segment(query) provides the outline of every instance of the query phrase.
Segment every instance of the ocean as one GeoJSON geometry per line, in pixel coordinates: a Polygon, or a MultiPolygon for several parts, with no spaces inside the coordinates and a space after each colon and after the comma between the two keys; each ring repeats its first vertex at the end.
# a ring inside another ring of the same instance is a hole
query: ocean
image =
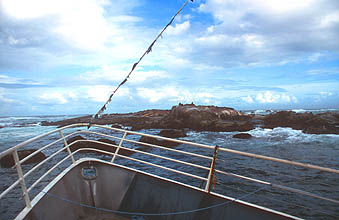
{"type": "MultiPolygon", "coordinates": [[[[339,169],[339,135],[327,134],[321,135],[305,134],[300,131],[287,128],[263,129],[258,127],[248,132],[254,137],[246,140],[231,138],[239,132],[201,132],[186,130],[187,136],[179,139],[215,146],[216,145],[221,147],[258,154],[331,168],[339,169]]],[[[339,175],[285,165],[241,156],[228,153],[219,153],[216,168],[226,172],[230,172],[273,183],[295,188],[336,200],[339,200],[339,175]]],[[[272,188],[266,188],[253,196],[246,197],[246,201],[303,218],[310,219],[339,219],[339,205],[334,203],[272,188]]],[[[76,117],[72,115],[58,116],[12,117],[0,117],[0,152],[35,136],[56,129],[54,126],[41,126],[41,121],[56,121],[76,117]]],[[[215,191],[234,198],[238,198],[255,190],[263,185],[244,180],[216,175],[215,191]]],[[[0,201],[0,219],[13,219],[24,206],[24,202],[21,196],[19,186],[14,191],[0,201]]],[[[0,194],[16,180],[16,170],[9,168],[0,168],[0,194]]],[[[168,173],[161,170],[151,170],[154,168],[147,168],[149,172],[173,177],[173,173],[168,173]]],[[[54,177],[59,173],[52,173],[36,190],[40,190],[54,177]]],[[[59,137],[53,136],[48,139],[44,139],[39,142],[42,146],[59,137]]],[[[178,176],[178,180],[185,183],[192,183],[190,178],[178,176]]],[[[149,129],[140,131],[151,134],[157,134],[159,129],[149,129]]],[[[198,149],[189,149],[184,145],[179,145],[176,149],[192,151],[192,153],[198,149]]],[[[164,166],[173,167],[178,166],[166,161],[158,161],[164,166]]],[[[267,114],[272,111],[255,110],[255,114],[267,114]]],[[[35,174],[40,176],[48,169],[43,167],[35,174]]],[[[33,165],[23,165],[24,172],[28,171],[33,165]]],[[[313,110],[314,113],[335,110],[313,110]]],[[[53,151],[43,151],[48,157],[53,151]]],[[[39,148],[35,144],[26,148],[39,148]]],[[[32,191],[31,199],[36,192],[32,191]]],[[[299,108],[298,112],[306,111],[299,108]]],[[[65,164],[60,169],[69,165],[65,164]]],[[[190,161],[200,163],[202,161],[190,161]]],[[[200,186],[197,181],[195,185],[200,186]]],[[[136,168],[143,168],[138,165],[136,168]]],[[[28,179],[27,184],[31,183],[28,179]]]]}

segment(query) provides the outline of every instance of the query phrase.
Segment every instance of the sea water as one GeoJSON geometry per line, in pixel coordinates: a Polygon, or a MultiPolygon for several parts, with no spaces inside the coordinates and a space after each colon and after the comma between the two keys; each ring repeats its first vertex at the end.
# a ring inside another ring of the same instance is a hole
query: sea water
{"type": "MultiPolygon", "coordinates": [[[[236,132],[201,132],[186,130],[187,136],[180,139],[189,141],[247,152],[326,167],[339,169],[339,135],[327,134],[317,135],[301,133],[302,131],[279,127],[271,129],[256,128],[248,132],[254,137],[246,140],[231,138],[236,132]]],[[[295,188],[333,199],[339,200],[339,175],[287,165],[245,157],[229,153],[219,152],[216,168],[222,170],[277,184],[295,188]]],[[[246,201],[304,218],[311,219],[339,219],[339,209],[337,204],[276,189],[271,187],[267,187],[254,195],[246,197],[246,201]]],[[[41,121],[56,121],[71,118],[76,116],[39,116],[35,117],[0,117],[0,143],[0,152],[28,139],[55,129],[55,126],[41,126],[41,121]]],[[[250,193],[263,186],[262,185],[227,176],[216,175],[214,191],[224,194],[234,198],[238,198],[250,193]]],[[[25,204],[21,198],[20,187],[17,192],[5,198],[0,201],[0,219],[12,219],[25,204]]],[[[0,193],[16,180],[16,171],[10,168],[0,168],[0,193]]],[[[148,167],[148,172],[173,178],[174,174],[169,172],[148,167]]],[[[184,168],[167,161],[158,160],[161,165],[170,167],[189,172],[184,168]]],[[[199,186],[201,182],[184,177],[178,177],[178,181],[199,186]]],[[[201,149],[195,148],[189,148],[185,145],[179,145],[176,149],[200,153],[201,149]]],[[[155,129],[141,130],[143,133],[156,134],[160,131],[155,129]]],[[[208,166],[210,165],[199,160],[198,159],[187,161],[208,166]]],[[[40,142],[42,146],[52,141],[48,139],[40,142]]],[[[24,165],[24,169],[28,170],[34,165],[24,165]]],[[[40,176],[48,169],[42,168],[40,176]]],[[[39,148],[34,145],[29,148],[39,148]]],[[[58,138],[57,133],[53,140],[58,138]]],[[[44,186],[49,182],[46,179],[44,186]]],[[[205,172],[198,175],[204,176],[205,172]]],[[[45,152],[48,157],[49,152],[45,152]]],[[[134,164],[125,164],[132,166],[134,164]]]]}

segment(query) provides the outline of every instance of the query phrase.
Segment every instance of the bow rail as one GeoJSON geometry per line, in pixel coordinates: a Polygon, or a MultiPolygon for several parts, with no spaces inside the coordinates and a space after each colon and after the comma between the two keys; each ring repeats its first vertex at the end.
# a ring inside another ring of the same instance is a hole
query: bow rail
{"type": "MultiPolygon", "coordinates": [[[[0,159],[8,155],[12,155],[15,163],[14,167],[17,171],[18,179],[0,194],[0,200],[6,198],[7,194],[20,184],[25,204],[27,208],[31,208],[31,200],[29,193],[47,176],[64,162],[69,160],[71,165],[75,165],[79,159],[75,156],[81,157],[81,152],[94,152],[110,158],[108,162],[112,164],[119,164],[121,160],[135,162],[195,179],[195,182],[201,182],[200,187],[204,189],[207,193],[213,193],[212,185],[216,184],[215,175],[223,175],[253,182],[259,184],[267,185],[277,189],[295,193],[327,201],[335,204],[339,204],[338,200],[329,198],[309,192],[278,184],[272,183],[266,181],[229,172],[224,171],[216,168],[215,164],[218,159],[218,151],[262,160],[271,161],[278,163],[330,173],[335,175],[339,175],[339,170],[335,169],[287,160],[229,149],[221,147],[195,143],[183,140],[169,138],[116,128],[93,124],[92,127],[98,129],[98,131],[81,130],[71,131],[80,127],[87,127],[87,122],[65,126],[30,139],[19,144],[0,153],[0,159]],[[33,153],[26,157],[20,160],[18,154],[18,150],[30,144],[38,142],[41,139],[55,134],[59,134],[60,138],[38,149],[33,153]],[[22,164],[43,150],[64,144],[64,146],[52,153],[43,160],[24,173],[22,168],[22,164]],[[128,137],[131,136],[146,137],[168,142],[181,144],[185,145],[185,148],[196,147],[200,153],[172,148],[152,143],[148,143],[128,137]],[[37,180],[28,186],[25,181],[32,173],[37,171],[41,166],[47,163],[53,163],[56,156],[61,154],[66,155],[38,178],[37,180]],[[90,139],[78,140],[68,143],[69,138],[79,134],[84,134],[94,137],[103,137],[113,139],[119,141],[118,145],[90,139]],[[113,152],[89,147],[80,148],[72,151],[72,146],[79,143],[99,144],[116,149],[113,152]],[[177,164],[176,167],[169,167],[138,157],[133,157],[134,154],[144,155],[151,158],[169,161],[174,164],[177,164]],[[179,159],[184,157],[189,158],[195,158],[204,161],[204,165],[186,161],[179,159]],[[149,153],[146,149],[135,148],[135,146],[140,146],[157,149],[149,153]],[[179,156],[176,158],[159,153],[166,151],[179,156]],[[186,166],[191,167],[191,172],[184,171],[180,166],[186,166]],[[120,150],[126,151],[131,153],[131,155],[124,155],[120,150]],[[63,131],[70,131],[68,135],[64,135],[63,131]],[[194,172],[195,168],[200,172],[194,172]]],[[[164,178],[160,173],[155,174],[164,178]]],[[[139,170],[147,173],[147,170],[139,170]]],[[[171,179],[171,177],[167,176],[165,178],[171,179]]]]}

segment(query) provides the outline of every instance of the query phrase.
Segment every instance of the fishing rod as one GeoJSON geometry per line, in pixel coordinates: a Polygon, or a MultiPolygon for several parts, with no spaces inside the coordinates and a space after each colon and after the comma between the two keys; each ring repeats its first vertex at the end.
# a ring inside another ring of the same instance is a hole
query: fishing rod
{"type": "MultiPolygon", "coordinates": [[[[112,100],[112,98],[114,95],[123,84],[125,84],[134,70],[144,57],[151,52],[152,52],[152,48],[158,39],[162,36],[163,32],[167,29],[168,26],[170,26],[176,17],[182,10],[185,7],[189,0],[186,0],[184,4],[182,6],[172,18],[169,23],[165,26],[150,45],[148,48],[139,59],[136,63],[133,64],[132,68],[125,78],[124,79],[111,94],[108,99],[105,103],[100,109],[90,120],[88,125],[88,129],[90,128],[92,123],[94,119],[98,119],[102,113],[106,110],[107,106],[112,100]]],[[[190,1],[193,2],[193,0],[190,1]]]]}

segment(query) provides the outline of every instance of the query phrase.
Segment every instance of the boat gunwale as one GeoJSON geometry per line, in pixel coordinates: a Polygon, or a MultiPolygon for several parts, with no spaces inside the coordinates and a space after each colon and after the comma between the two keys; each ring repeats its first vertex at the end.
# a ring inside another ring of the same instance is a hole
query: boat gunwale
{"type": "MultiPolygon", "coordinates": [[[[133,172],[142,174],[153,178],[158,179],[176,184],[188,188],[198,191],[202,193],[211,194],[217,197],[228,200],[233,203],[238,203],[258,209],[296,220],[303,220],[303,219],[292,215],[275,210],[265,207],[261,206],[238,199],[223,195],[218,193],[212,192],[209,193],[202,189],[197,187],[193,186],[177,181],[163,177],[133,168],[125,166],[120,164],[112,163],[96,158],[85,157],[77,160],[75,164],[72,164],[66,168],[46,186],[32,201],[32,206],[29,208],[25,207],[14,220],[23,220],[26,216],[39,202],[59,181],[73,169],[83,163],[90,162],[97,162],[112,166],[118,167],[124,169],[126,169],[133,172]]],[[[147,213],[144,214],[147,215],[147,213]]]]}

